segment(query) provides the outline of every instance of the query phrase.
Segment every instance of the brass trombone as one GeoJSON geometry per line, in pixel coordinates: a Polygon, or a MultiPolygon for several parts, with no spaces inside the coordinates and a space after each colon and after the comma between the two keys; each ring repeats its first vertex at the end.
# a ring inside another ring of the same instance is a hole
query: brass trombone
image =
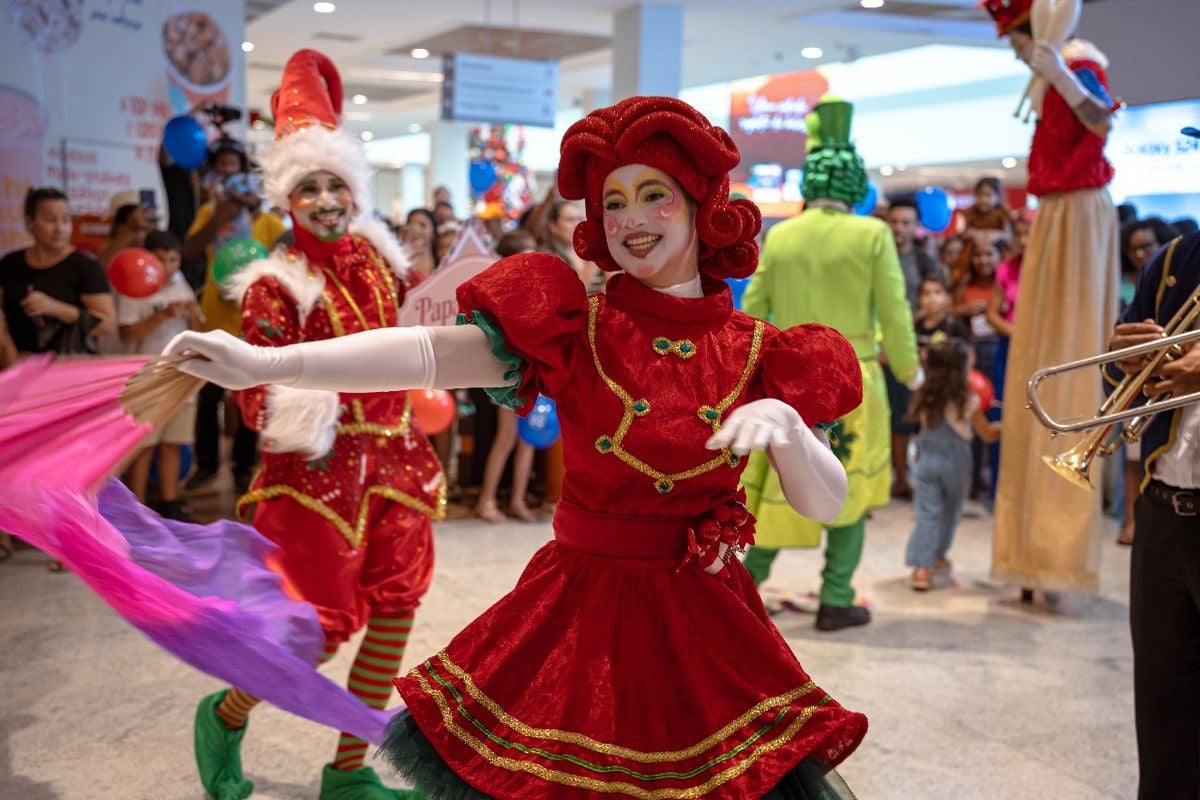
{"type": "Polygon", "coordinates": [[[1033,375],[1027,384],[1028,405],[1043,426],[1050,429],[1052,438],[1062,434],[1091,431],[1086,437],[1065,453],[1055,456],[1044,456],[1043,460],[1057,473],[1081,488],[1092,489],[1090,470],[1096,458],[1109,455],[1116,450],[1122,438],[1129,443],[1137,442],[1157,414],[1200,401],[1200,391],[1179,397],[1164,395],[1138,406],[1134,405],[1164,362],[1176,359],[1185,352],[1183,345],[1200,339],[1200,330],[1193,329],[1200,318],[1200,286],[1165,327],[1163,339],[1040,370],[1033,375]],[[1136,375],[1129,375],[1115,388],[1094,417],[1074,422],[1060,422],[1047,413],[1038,396],[1039,385],[1048,378],[1065,372],[1087,368],[1151,353],[1157,353],[1136,375]],[[1131,420],[1121,436],[1115,435],[1119,422],[1131,420]]]}

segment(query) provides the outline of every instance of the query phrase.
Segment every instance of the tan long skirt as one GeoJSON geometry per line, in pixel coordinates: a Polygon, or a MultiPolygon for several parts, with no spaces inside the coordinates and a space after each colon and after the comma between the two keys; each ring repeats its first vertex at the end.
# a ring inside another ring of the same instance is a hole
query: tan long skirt
{"type": "MultiPolygon", "coordinates": [[[[999,482],[995,510],[993,579],[1042,590],[1093,592],[1097,587],[1101,501],[1100,492],[1081,489],[1054,473],[1042,460],[1042,455],[1062,453],[1080,439],[1080,435],[1053,439],[1025,407],[1026,382],[1037,369],[1105,352],[1118,309],[1119,257],[1117,214],[1106,189],[1052,195],[1042,201],[1023,263],[1006,378],[999,482]]],[[[1041,396],[1051,414],[1059,418],[1092,416],[1104,399],[1100,371],[1089,368],[1043,382],[1041,396]]]]}

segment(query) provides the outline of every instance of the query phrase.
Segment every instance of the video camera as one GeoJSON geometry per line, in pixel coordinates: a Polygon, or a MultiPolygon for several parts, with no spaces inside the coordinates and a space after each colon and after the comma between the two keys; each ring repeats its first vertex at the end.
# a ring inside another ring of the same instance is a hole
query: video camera
{"type": "Polygon", "coordinates": [[[242,111],[235,107],[213,103],[209,103],[202,108],[203,112],[218,129],[228,123],[236,121],[242,118],[242,111]]]}

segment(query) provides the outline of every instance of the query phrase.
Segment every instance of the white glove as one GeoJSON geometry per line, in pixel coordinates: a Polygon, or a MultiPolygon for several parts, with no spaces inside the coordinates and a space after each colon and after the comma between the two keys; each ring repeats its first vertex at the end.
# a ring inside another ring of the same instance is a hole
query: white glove
{"type": "Polygon", "coordinates": [[[379,328],[332,339],[275,347],[255,347],[221,330],[208,333],[185,332],[174,337],[163,354],[188,357],[176,369],[230,389],[243,389],[268,384],[356,393],[436,388],[505,387],[505,364],[493,355],[486,334],[474,325],[435,328],[415,327],[379,328]]]}
{"type": "Polygon", "coordinates": [[[1047,42],[1036,42],[1033,47],[1029,62],[1029,66],[1059,92],[1070,108],[1074,108],[1083,102],[1090,94],[1077,77],[1067,66],[1058,48],[1047,42]]]}
{"type": "Polygon", "coordinates": [[[746,455],[752,450],[765,450],[780,479],[781,486],[790,506],[801,515],[822,522],[832,522],[839,514],[844,503],[847,489],[847,479],[843,466],[830,449],[823,433],[810,429],[795,409],[780,400],[767,398],[743,405],[730,414],[706,445],[710,449],[728,448],[739,455],[746,455]]]}
{"type": "Polygon", "coordinates": [[[904,385],[909,391],[914,392],[923,386],[926,378],[923,367],[919,366],[915,376],[904,385]]]}

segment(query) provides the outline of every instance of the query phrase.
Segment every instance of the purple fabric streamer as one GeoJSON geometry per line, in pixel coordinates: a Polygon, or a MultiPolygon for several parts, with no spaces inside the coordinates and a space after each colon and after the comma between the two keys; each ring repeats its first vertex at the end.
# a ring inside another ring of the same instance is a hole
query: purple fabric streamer
{"type": "Polygon", "coordinates": [[[375,711],[315,669],[324,638],[312,606],[286,598],[279,576],[264,565],[275,546],[248,526],[226,520],[204,526],[164,520],[140,504],[115,478],[102,488],[96,505],[78,490],[11,482],[0,486],[0,530],[8,531],[63,562],[109,605],[158,645],[190,665],[296,715],[379,744],[391,712],[375,711]]]}

